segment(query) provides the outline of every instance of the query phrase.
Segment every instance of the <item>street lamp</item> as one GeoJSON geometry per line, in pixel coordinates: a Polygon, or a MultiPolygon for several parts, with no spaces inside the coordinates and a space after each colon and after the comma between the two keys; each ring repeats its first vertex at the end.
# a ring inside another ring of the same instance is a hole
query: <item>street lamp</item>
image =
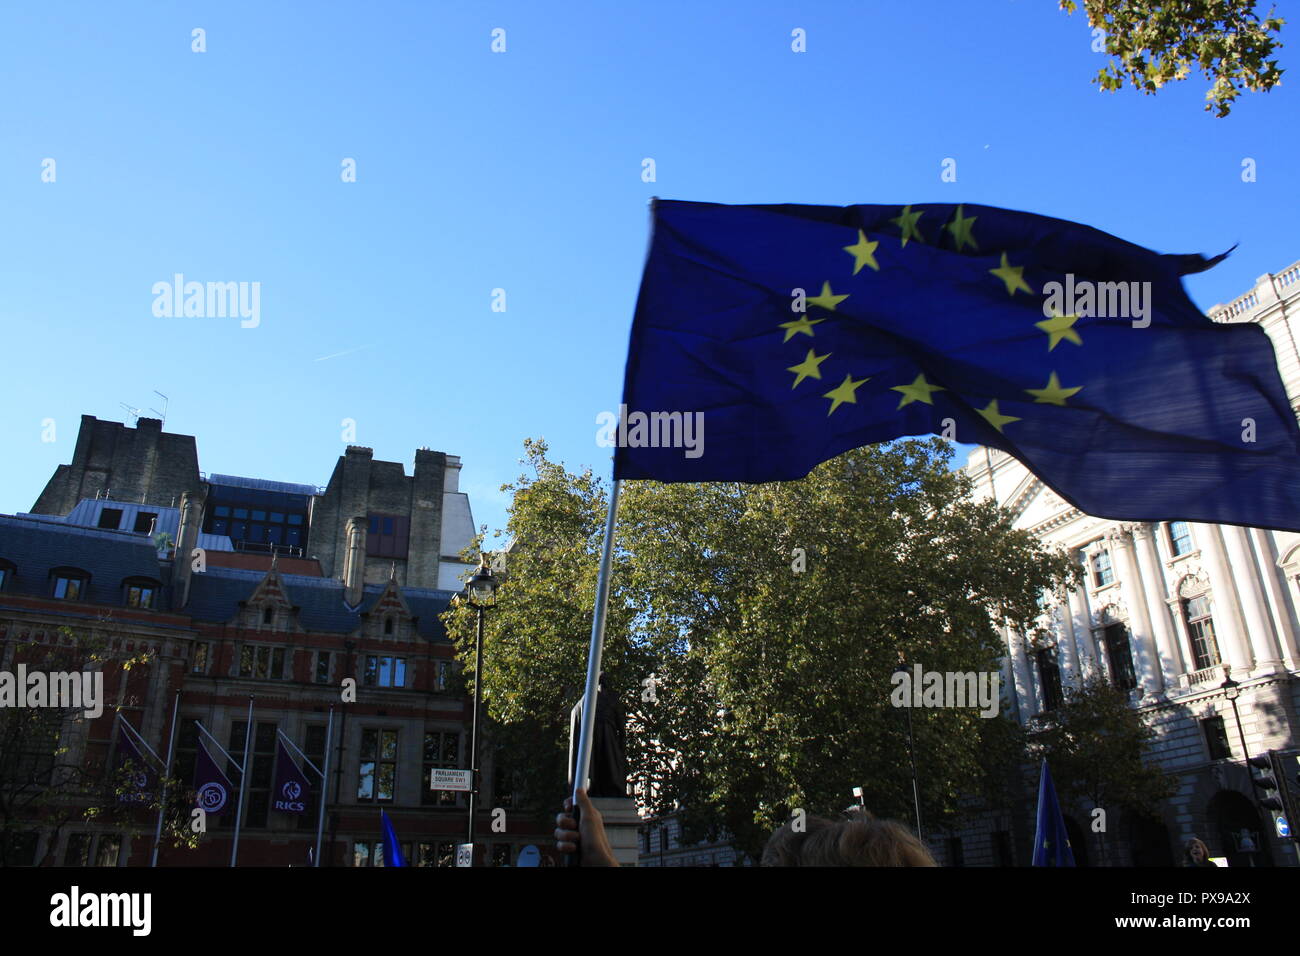
{"type": "Polygon", "coordinates": [[[476,797],[479,784],[478,753],[478,735],[481,692],[484,672],[483,653],[484,613],[495,604],[498,583],[489,565],[488,556],[484,553],[479,567],[466,586],[465,592],[467,604],[477,612],[477,631],[476,636],[474,698],[472,717],[470,765],[471,775],[471,787],[468,798],[468,825],[467,842],[470,847],[472,866],[475,829],[476,797]]]}
{"type": "MultiPolygon", "coordinates": [[[[1263,818],[1263,809],[1259,801],[1258,789],[1253,785],[1253,776],[1250,769],[1250,761],[1238,708],[1237,700],[1241,693],[1240,684],[1230,677],[1231,666],[1224,664],[1225,680],[1220,686],[1232,706],[1235,720],[1239,735],[1245,768],[1248,778],[1252,778],[1252,796],[1256,805],[1258,814],[1263,818]]],[[[1240,846],[1242,851],[1247,854],[1253,867],[1255,849],[1248,841],[1240,846]]]]}

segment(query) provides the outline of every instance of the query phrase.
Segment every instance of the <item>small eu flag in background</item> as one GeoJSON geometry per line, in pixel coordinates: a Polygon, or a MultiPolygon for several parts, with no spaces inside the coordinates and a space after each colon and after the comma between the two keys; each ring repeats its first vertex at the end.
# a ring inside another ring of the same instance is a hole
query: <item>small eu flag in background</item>
{"type": "Polygon", "coordinates": [[[381,819],[385,867],[403,867],[407,865],[403,855],[391,820],[385,811],[381,809],[381,819]]]}
{"type": "Polygon", "coordinates": [[[1046,759],[1041,765],[1034,853],[1031,866],[1054,867],[1074,867],[1075,863],[1064,821],[1046,759]]]}
{"type": "Polygon", "coordinates": [[[1201,314],[1182,289],[1181,276],[1217,263],[1195,255],[1161,255],[1081,224],[977,205],[742,206],[657,200],[653,236],[633,323],[615,453],[615,478],[670,481],[768,481],[800,478],[819,463],[857,446],[931,433],[1007,451],[1084,513],[1125,520],[1188,520],[1300,531],[1300,430],[1278,373],[1272,343],[1257,324],[1217,324],[1201,314]]]}

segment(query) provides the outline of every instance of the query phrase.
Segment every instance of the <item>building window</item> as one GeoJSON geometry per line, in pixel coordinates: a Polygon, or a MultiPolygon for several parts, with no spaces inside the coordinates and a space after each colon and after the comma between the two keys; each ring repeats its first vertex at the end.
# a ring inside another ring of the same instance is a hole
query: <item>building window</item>
{"type": "Polygon", "coordinates": [[[365,686],[390,687],[400,688],[405,686],[406,668],[405,659],[386,656],[372,656],[366,656],[365,670],[363,677],[365,686]]]}
{"type": "Polygon", "coordinates": [[[68,569],[58,569],[52,573],[53,581],[53,596],[57,599],[74,601],[83,599],[88,588],[89,576],[84,573],[68,569]]]}
{"type": "Polygon", "coordinates": [[[148,533],[153,530],[157,519],[157,514],[141,511],[136,514],[134,525],[134,533],[148,533]]]}
{"type": "Polygon", "coordinates": [[[118,867],[121,845],[121,836],[117,834],[104,834],[99,837],[98,844],[96,851],[94,865],[98,867],[118,867]]]}
{"type": "Polygon", "coordinates": [[[499,749],[495,755],[493,771],[493,787],[494,807],[513,808],[515,804],[515,776],[513,771],[506,762],[503,754],[499,749]]]}
{"type": "Polygon", "coordinates": [[[369,841],[355,841],[353,845],[353,867],[369,867],[377,865],[374,861],[377,852],[379,860],[382,864],[382,843],[373,843],[369,841]]]}
{"type": "MultiPolygon", "coordinates": [[[[302,769],[308,783],[308,793],[305,799],[306,811],[297,815],[297,829],[315,831],[318,819],[321,784],[320,775],[310,767],[304,765],[302,769]]],[[[323,770],[325,766],[326,725],[314,724],[306,727],[302,750],[304,755],[317,767],[323,770]]]]}
{"type": "MultiPolygon", "coordinates": [[[[265,828],[267,824],[277,733],[277,724],[272,722],[257,722],[250,756],[251,768],[245,800],[245,810],[243,826],[253,828],[265,828]]],[[[228,751],[234,757],[242,760],[247,723],[240,721],[232,723],[228,751]]],[[[229,779],[238,786],[238,769],[232,764],[228,764],[226,772],[229,779]]],[[[227,813],[222,816],[222,825],[228,824],[233,827],[234,815],[227,813]]]]}
{"type": "Polygon", "coordinates": [[[413,865],[425,867],[453,867],[455,860],[455,842],[418,843],[418,854],[413,865]]]}
{"type": "Polygon", "coordinates": [[[1200,720],[1209,753],[1210,760],[1230,759],[1231,755],[1230,745],[1223,718],[1218,715],[1200,720]]]}
{"type": "Polygon", "coordinates": [[[1214,666],[1220,662],[1220,657],[1215,636],[1208,595],[1200,595],[1183,601],[1184,615],[1188,630],[1195,669],[1200,670],[1214,666]]]}
{"type": "Polygon", "coordinates": [[[1094,586],[1098,588],[1112,584],[1114,579],[1110,555],[1108,551],[1103,550],[1095,554],[1092,559],[1094,586]]]}
{"type": "Polygon", "coordinates": [[[246,644],[241,646],[239,676],[247,678],[270,679],[284,679],[285,648],[246,644]]]}
{"type": "Polygon", "coordinates": [[[198,674],[206,674],[209,668],[211,651],[211,643],[195,643],[193,658],[191,664],[191,672],[198,674]]]}
{"type": "Polygon", "coordinates": [[[495,867],[503,867],[510,866],[511,860],[511,845],[507,843],[493,844],[491,854],[491,865],[495,867]]]}
{"type": "Polygon", "coordinates": [[[384,626],[384,635],[392,635],[394,632],[394,619],[390,616],[385,619],[384,626]]]}
{"type": "Polygon", "coordinates": [[[1170,541],[1171,555],[1177,557],[1189,553],[1192,549],[1190,529],[1187,522],[1183,521],[1169,522],[1168,529],[1170,541]]]}
{"type": "Polygon", "coordinates": [[[94,835],[90,833],[81,832],[69,834],[65,850],[64,867],[84,867],[89,866],[91,845],[94,835]]]}
{"type": "Polygon", "coordinates": [[[155,582],[138,580],[126,582],[126,603],[128,607],[147,609],[154,609],[157,591],[155,582]]]}
{"type": "Polygon", "coordinates": [[[436,690],[443,691],[448,690],[451,670],[451,662],[447,661],[438,661],[437,667],[436,690]]]}
{"type": "Polygon", "coordinates": [[[1060,707],[1063,702],[1062,687],[1060,669],[1057,661],[1055,648],[1040,648],[1035,653],[1040,679],[1040,686],[1042,690],[1042,705],[1045,711],[1051,711],[1060,707]]]}
{"type": "Polygon", "coordinates": [[[4,591],[3,590],[14,574],[14,566],[9,562],[0,559],[0,591],[4,591]]]}
{"type": "Polygon", "coordinates": [[[1133,690],[1137,684],[1127,628],[1123,623],[1115,623],[1106,627],[1103,632],[1103,639],[1115,686],[1122,690],[1133,690]]]}
{"type": "Polygon", "coordinates": [[[123,509],[103,508],[100,514],[97,526],[102,529],[116,530],[120,527],[120,523],[123,513],[123,509]]]}
{"type": "Polygon", "coordinates": [[[273,607],[269,605],[263,608],[262,624],[272,624],[274,619],[274,611],[273,607]]]}
{"type": "Polygon", "coordinates": [[[426,805],[453,806],[457,805],[457,791],[436,791],[429,789],[433,768],[460,769],[460,732],[433,732],[424,733],[423,762],[422,803],[426,805]]]}
{"type": "Polygon", "coordinates": [[[370,514],[366,545],[368,556],[381,557],[391,557],[405,559],[408,553],[409,519],[405,516],[370,514]]]}
{"type": "Polygon", "coordinates": [[[316,651],[315,681],[318,683],[329,683],[331,674],[331,652],[325,651],[316,651]]]}
{"type": "Polygon", "coordinates": [[[385,729],[362,729],[361,757],[357,798],[359,802],[392,802],[395,794],[398,747],[398,731],[385,729]]]}

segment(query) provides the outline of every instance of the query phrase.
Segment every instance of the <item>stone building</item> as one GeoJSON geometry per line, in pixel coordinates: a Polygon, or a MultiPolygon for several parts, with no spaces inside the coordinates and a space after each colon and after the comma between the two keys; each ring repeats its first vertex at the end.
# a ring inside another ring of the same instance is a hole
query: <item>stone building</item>
{"type": "MultiPolygon", "coordinates": [[[[70,720],[59,731],[70,761],[95,776],[118,763],[118,711],[158,754],[165,755],[176,715],[175,775],[188,785],[193,779],[202,725],[237,762],[248,737],[251,754],[238,865],[306,865],[314,850],[321,785],[313,773],[305,813],[278,812],[271,791],[277,740],[281,732],[323,770],[332,709],[322,860],[325,865],[374,865],[382,859],[379,810],[387,810],[412,865],[450,865],[467,828],[466,794],[428,788],[433,767],[468,768],[471,704],[461,685],[456,654],[439,620],[469,569],[459,556],[474,534],[468,499],[458,488],[459,458],[422,448],[411,477],[400,463],[375,461],[369,448],[348,447],[326,488],[199,472],[194,438],[163,433],[159,421],[142,418],[134,429],[84,416],[72,463],[59,468],[29,515],[0,516],[0,671],[11,671],[36,650],[63,642],[65,633],[90,634],[111,650],[104,668],[109,704],[101,717],[70,720]],[[149,661],[125,672],[111,658],[145,653],[149,661]],[[355,701],[344,701],[346,680],[355,680],[355,701]]],[[[148,865],[153,843],[153,815],[135,813],[91,824],[76,814],[36,814],[9,844],[18,859],[43,864],[148,865]]],[[[476,837],[481,863],[512,864],[525,844],[549,847],[550,835],[516,805],[507,780],[497,778],[490,740],[480,743],[481,791],[476,837]]],[[[212,819],[198,850],[162,848],[159,865],[228,865],[234,836],[234,809],[212,819]]],[[[65,806],[93,803],[93,794],[64,793],[55,801],[65,806]]],[[[211,744],[205,747],[237,785],[240,774],[211,744]]]]}
{"type": "MultiPolygon", "coordinates": [[[[1068,690],[1098,675],[1127,691],[1158,734],[1150,759],[1175,780],[1176,794],[1155,812],[1156,820],[1110,815],[1118,864],[1154,865],[1178,862],[1184,841],[1196,835],[1233,866],[1252,864],[1241,843],[1242,829],[1263,843],[1255,864],[1296,865],[1296,843],[1278,836],[1273,815],[1259,812],[1243,758],[1277,751],[1284,755],[1293,790],[1300,746],[1300,534],[1180,521],[1118,522],[1082,514],[1050,490],[1015,459],[997,450],[978,448],[965,466],[979,496],[993,498],[1017,514],[1016,527],[1031,531],[1048,546],[1064,548],[1084,572],[1084,588],[1046,597],[1039,627],[1026,634],[1003,628],[1007,651],[1002,679],[1016,717],[1031,729],[1036,716],[1059,705],[1068,690]],[[1241,685],[1236,714],[1222,684],[1228,674],[1241,685]]],[[[1250,292],[1207,313],[1216,322],[1258,322],[1270,336],[1293,409],[1300,410],[1300,262],[1278,273],[1262,276],[1250,292]]],[[[976,863],[1027,862],[1032,835],[1018,835],[1016,854],[1009,852],[1009,825],[988,821],[934,842],[938,857],[976,863]]],[[[1074,842],[1087,858],[1092,841],[1083,839],[1092,807],[1067,808],[1074,842]]]]}

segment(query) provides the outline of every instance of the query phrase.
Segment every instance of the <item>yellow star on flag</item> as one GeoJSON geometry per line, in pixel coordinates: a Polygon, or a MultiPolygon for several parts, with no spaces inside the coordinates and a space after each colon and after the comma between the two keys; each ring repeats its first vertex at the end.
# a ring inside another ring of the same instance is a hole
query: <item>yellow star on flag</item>
{"type": "Polygon", "coordinates": [[[927,384],[923,374],[919,374],[910,385],[896,386],[891,389],[898,391],[904,396],[897,407],[900,409],[914,401],[920,401],[933,406],[931,393],[936,391],[945,390],[941,387],[927,384]]]}
{"type": "Polygon", "coordinates": [[[961,251],[964,245],[968,244],[974,249],[978,250],[978,247],[972,236],[972,226],[978,217],[963,217],[963,206],[959,204],[954,220],[943,227],[953,235],[957,251],[961,251]]]}
{"type": "Polygon", "coordinates": [[[791,339],[794,335],[799,333],[806,334],[810,336],[814,335],[811,326],[826,321],[822,319],[810,320],[805,314],[798,319],[790,322],[780,324],[780,327],[787,331],[783,340],[783,344],[791,339]]]}
{"type": "Polygon", "coordinates": [[[853,380],[850,375],[846,375],[844,382],[836,388],[822,396],[832,399],[832,405],[828,413],[828,417],[842,404],[846,402],[856,404],[855,392],[858,387],[871,379],[853,380]]]}
{"type": "Polygon", "coordinates": [[[1043,389],[1025,389],[1028,393],[1035,396],[1035,403],[1047,403],[1062,406],[1066,404],[1065,400],[1080,391],[1082,387],[1062,388],[1056,372],[1053,371],[1050,375],[1048,384],[1043,389]]]}
{"type": "Polygon", "coordinates": [[[1078,318],[1077,314],[1065,316],[1054,316],[1049,319],[1035,323],[1036,326],[1049,335],[1049,353],[1063,339],[1081,346],[1081,337],[1072,327],[1078,318]]]}
{"type": "Polygon", "coordinates": [[[854,256],[855,262],[853,273],[855,276],[864,265],[869,265],[874,271],[879,271],[879,266],[874,257],[874,252],[878,245],[879,241],[868,241],[863,230],[858,230],[858,242],[854,245],[843,247],[843,250],[854,256]]]}
{"type": "Polygon", "coordinates": [[[923,211],[912,212],[912,205],[907,205],[903,209],[899,217],[893,218],[890,222],[898,225],[902,233],[902,247],[905,247],[910,237],[922,242],[925,241],[917,228],[917,221],[923,215],[923,211]]]}
{"type": "Polygon", "coordinates": [[[1029,294],[1033,295],[1033,290],[1023,279],[1024,266],[1010,266],[1005,251],[1001,256],[1001,264],[999,268],[988,270],[993,274],[997,276],[1005,283],[1008,294],[1013,296],[1017,290],[1022,290],[1029,294]]]}
{"type": "Polygon", "coordinates": [[[849,294],[837,295],[832,294],[831,286],[829,281],[825,281],[820,295],[806,298],[807,303],[831,311],[835,311],[836,305],[849,297],[849,294]]]}
{"type": "Polygon", "coordinates": [[[813,349],[809,349],[805,360],[796,366],[790,367],[786,370],[796,373],[796,378],[792,388],[796,388],[804,379],[809,377],[821,380],[819,368],[820,363],[830,356],[831,352],[818,357],[813,349]]]}
{"type": "Polygon", "coordinates": [[[1008,423],[1021,420],[1020,418],[1001,414],[998,408],[998,401],[994,398],[985,409],[976,409],[994,428],[1000,432],[1002,431],[1002,426],[1008,423]]]}

